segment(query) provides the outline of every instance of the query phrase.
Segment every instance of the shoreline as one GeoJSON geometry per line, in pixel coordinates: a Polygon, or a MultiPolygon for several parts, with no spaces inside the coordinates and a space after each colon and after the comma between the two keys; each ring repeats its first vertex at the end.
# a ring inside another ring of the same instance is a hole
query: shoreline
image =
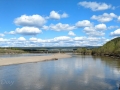
{"type": "Polygon", "coordinates": [[[86,55],[97,56],[101,56],[113,58],[118,59],[120,59],[120,55],[115,54],[117,55],[107,54],[87,54],[75,53],[77,55],[86,55]]]}
{"type": "Polygon", "coordinates": [[[116,59],[120,59],[120,56],[118,55],[105,54],[101,55],[100,55],[95,54],[91,56],[101,56],[108,57],[116,59]]]}
{"type": "Polygon", "coordinates": [[[62,54],[58,53],[57,54],[53,54],[49,56],[35,56],[21,57],[16,57],[4,58],[0,58],[0,66],[12,65],[17,64],[30,63],[32,63],[44,61],[57,60],[61,58],[68,58],[72,56],[67,54],[62,54]]]}

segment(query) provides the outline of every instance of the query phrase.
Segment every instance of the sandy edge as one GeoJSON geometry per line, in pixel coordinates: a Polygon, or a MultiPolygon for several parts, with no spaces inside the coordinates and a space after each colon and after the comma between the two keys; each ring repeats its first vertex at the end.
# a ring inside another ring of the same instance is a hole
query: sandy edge
{"type": "Polygon", "coordinates": [[[71,55],[65,54],[52,54],[54,55],[46,56],[33,56],[23,57],[19,57],[5,58],[0,58],[0,66],[11,65],[16,64],[29,63],[35,62],[46,61],[57,59],[63,58],[67,58],[71,57],[71,55]]]}

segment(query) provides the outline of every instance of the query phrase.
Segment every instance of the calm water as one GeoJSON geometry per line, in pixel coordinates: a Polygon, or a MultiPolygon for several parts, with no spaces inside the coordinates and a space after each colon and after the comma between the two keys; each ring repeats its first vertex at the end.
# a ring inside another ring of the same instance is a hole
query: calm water
{"type": "Polygon", "coordinates": [[[105,57],[97,57],[87,56],[73,55],[72,58],[62,59],[60,59],[56,61],[49,61],[34,63],[30,63],[17,65],[3,66],[0,67],[0,90],[118,90],[118,88],[120,81],[120,60],[116,60],[111,58],[105,57]]]}

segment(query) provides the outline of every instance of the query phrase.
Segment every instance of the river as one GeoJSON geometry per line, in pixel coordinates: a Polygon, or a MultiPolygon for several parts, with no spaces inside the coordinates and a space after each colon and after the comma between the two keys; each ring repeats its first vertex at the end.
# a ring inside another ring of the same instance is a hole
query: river
{"type": "MultiPolygon", "coordinates": [[[[72,57],[71,58],[61,59],[54,61],[47,61],[35,63],[30,63],[14,65],[4,66],[0,66],[0,90],[120,90],[118,89],[120,82],[120,60],[115,59],[107,57],[94,57],[90,55],[82,56],[84,55],[72,55],[72,57]]],[[[28,57],[30,55],[28,54],[27,54],[28,57]]],[[[10,56],[6,57],[9,58],[10,58],[10,56]]],[[[22,55],[18,55],[16,56],[20,56],[22,55]]],[[[27,55],[26,54],[24,55],[25,56],[27,55]]],[[[35,55],[33,54],[32,54],[33,56],[35,55]]]]}

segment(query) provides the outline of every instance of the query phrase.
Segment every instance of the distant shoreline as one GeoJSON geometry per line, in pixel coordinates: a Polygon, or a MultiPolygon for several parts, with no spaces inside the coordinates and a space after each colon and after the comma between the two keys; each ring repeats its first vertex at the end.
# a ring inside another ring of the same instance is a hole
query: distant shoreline
{"type": "Polygon", "coordinates": [[[0,58],[0,66],[10,65],[17,64],[30,63],[43,61],[56,60],[60,59],[61,58],[68,58],[72,56],[67,54],[63,54],[57,53],[59,54],[53,54],[49,56],[34,56],[22,57],[18,57],[4,58],[0,58]]]}

